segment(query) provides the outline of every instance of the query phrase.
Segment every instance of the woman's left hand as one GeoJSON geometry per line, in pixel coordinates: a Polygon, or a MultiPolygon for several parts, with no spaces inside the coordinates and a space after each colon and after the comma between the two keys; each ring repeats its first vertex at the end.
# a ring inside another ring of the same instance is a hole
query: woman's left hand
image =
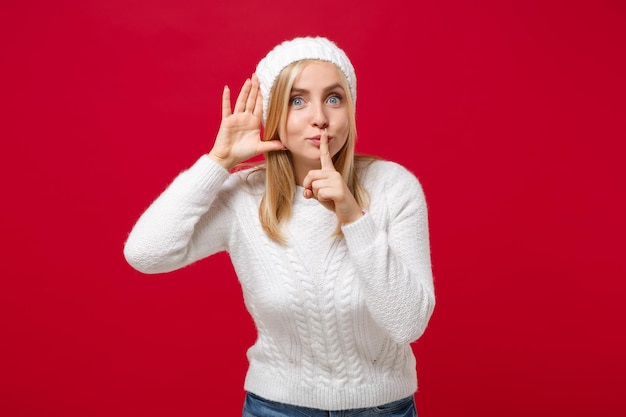
{"type": "Polygon", "coordinates": [[[303,182],[304,192],[304,198],[316,198],[322,205],[336,214],[340,223],[345,224],[355,221],[363,215],[363,211],[348,188],[342,176],[335,168],[333,164],[328,145],[328,135],[326,130],[322,130],[320,137],[320,155],[321,169],[309,171],[303,182]]]}

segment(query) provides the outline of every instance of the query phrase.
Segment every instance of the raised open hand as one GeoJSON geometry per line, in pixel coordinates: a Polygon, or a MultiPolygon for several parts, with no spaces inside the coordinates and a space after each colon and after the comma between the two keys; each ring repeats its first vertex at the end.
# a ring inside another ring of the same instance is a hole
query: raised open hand
{"type": "Polygon", "coordinates": [[[348,188],[341,174],[335,169],[329,149],[328,144],[328,134],[325,128],[321,133],[320,138],[320,157],[321,169],[309,171],[303,182],[304,194],[305,198],[315,198],[325,207],[335,213],[341,223],[349,223],[355,221],[363,215],[362,211],[353,195],[348,188]]]}
{"type": "Polygon", "coordinates": [[[263,103],[257,76],[253,74],[251,78],[245,81],[235,103],[234,110],[231,110],[230,90],[228,86],[224,87],[222,98],[222,118],[219,130],[212,149],[208,155],[229,170],[239,163],[266,152],[285,149],[279,141],[261,141],[261,122],[263,111],[263,103]]]}

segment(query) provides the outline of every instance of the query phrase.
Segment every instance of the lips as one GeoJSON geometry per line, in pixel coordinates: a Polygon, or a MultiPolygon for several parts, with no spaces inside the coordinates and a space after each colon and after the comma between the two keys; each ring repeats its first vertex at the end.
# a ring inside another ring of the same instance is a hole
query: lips
{"type": "MultiPolygon", "coordinates": [[[[321,140],[321,136],[319,135],[316,136],[307,138],[307,140],[311,141],[313,143],[317,146],[319,146],[321,140]]],[[[332,141],[333,137],[329,136],[328,139],[328,143],[330,143],[332,141]]]]}

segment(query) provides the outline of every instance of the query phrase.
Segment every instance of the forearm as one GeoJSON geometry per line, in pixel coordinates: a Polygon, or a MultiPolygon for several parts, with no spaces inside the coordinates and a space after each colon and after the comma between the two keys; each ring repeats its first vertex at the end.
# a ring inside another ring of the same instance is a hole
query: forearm
{"type": "Polygon", "coordinates": [[[343,229],[348,243],[349,251],[364,289],[368,308],[373,317],[397,343],[409,343],[419,338],[426,328],[435,304],[431,267],[428,247],[420,244],[419,239],[404,248],[390,246],[388,234],[376,225],[372,216],[368,214],[356,222],[343,229]]]}
{"type": "Polygon", "coordinates": [[[138,219],[127,239],[124,249],[124,255],[128,263],[136,269],[145,273],[158,273],[172,271],[194,262],[198,257],[219,249],[220,239],[216,238],[224,233],[224,222],[210,222],[205,219],[221,186],[228,177],[228,172],[203,156],[189,169],[181,173],[138,219]],[[213,240],[215,247],[199,247],[198,230],[200,222],[207,232],[217,236],[213,240]]]}

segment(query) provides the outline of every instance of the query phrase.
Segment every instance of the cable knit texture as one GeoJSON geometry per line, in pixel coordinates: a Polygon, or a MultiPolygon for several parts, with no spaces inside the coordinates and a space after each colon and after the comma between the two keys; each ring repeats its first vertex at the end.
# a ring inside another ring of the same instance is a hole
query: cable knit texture
{"type": "Polygon", "coordinates": [[[422,188],[414,175],[400,165],[387,161],[375,161],[362,170],[360,177],[370,196],[371,204],[366,214],[358,220],[342,227],[343,237],[334,236],[336,216],[313,199],[307,200],[302,195],[303,189],[298,186],[293,202],[292,217],[284,232],[289,242],[281,245],[269,239],[262,229],[257,215],[264,184],[263,174],[246,171],[230,174],[205,155],[191,167],[181,173],[141,216],[127,239],[123,253],[131,266],[145,273],[162,273],[178,269],[222,250],[229,253],[243,290],[245,304],[256,325],[258,338],[248,352],[249,366],[244,389],[270,400],[320,409],[335,410],[377,406],[412,395],[417,389],[416,363],[410,344],[421,336],[427,325],[435,304],[429,245],[427,210],[422,188]]]}

